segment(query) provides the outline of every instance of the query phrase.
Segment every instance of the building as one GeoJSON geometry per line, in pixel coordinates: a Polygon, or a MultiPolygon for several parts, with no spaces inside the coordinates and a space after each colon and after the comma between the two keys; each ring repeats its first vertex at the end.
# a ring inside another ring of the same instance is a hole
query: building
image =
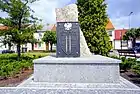
{"type": "MultiPolygon", "coordinates": [[[[46,30],[52,31],[56,31],[56,26],[53,24],[49,24],[45,26],[43,26],[42,30],[35,31],[37,32],[33,34],[35,35],[34,36],[38,41],[38,43],[33,44],[35,45],[30,44],[32,43],[26,43],[28,44],[21,45],[21,52],[24,48],[25,50],[26,48],[27,52],[32,50],[36,51],[40,51],[49,50],[50,49],[50,45],[45,43],[45,42],[42,41],[43,35],[44,37],[44,32],[48,31],[46,30]],[[33,46],[33,48],[31,47],[33,46]]],[[[0,50],[5,50],[9,49],[8,44],[4,45],[2,42],[2,41],[0,41],[0,50]]],[[[6,26],[0,25],[0,30],[5,30],[9,28],[6,26]]],[[[13,45],[11,48],[11,50],[17,51],[16,45],[13,45]]],[[[0,39],[0,40],[2,40],[2,36],[0,39]]]]}
{"type": "Polygon", "coordinates": [[[114,50],[114,36],[115,38],[114,31],[115,29],[111,21],[109,20],[111,19],[108,19],[108,23],[106,27],[106,31],[108,32],[110,39],[110,41],[112,45],[112,46],[114,50]]]}
{"type": "MultiPolygon", "coordinates": [[[[0,37],[0,50],[4,50],[8,49],[8,45],[4,45],[2,42],[3,37],[0,37]]],[[[0,30],[7,30],[9,28],[6,26],[2,26],[4,25],[0,24],[0,30]]]]}
{"type": "MultiPolygon", "coordinates": [[[[115,29],[110,19],[108,19],[108,23],[106,27],[106,31],[107,31],[110,37],[110,41],[112,45],[113,49],[126,49],[131,48],[131,41],[129,40],[128,42],[123,40],[122,39],[123,36],[127,30],[125,29],[115,30],[115,29]]],[[[50,46],[49,42],[47,45],[46,43],[42,41],[43,35],[44,37],[44,32],[48,31],[46,30],[52,31],[56,31],[56,25],[54,24],[46,24],[48,25],[44,25],[42,30],[38,30],[35,34],[34,32],[34,37],[40,42],[33,44],[35,45],[33,45],[30,43],[25,44],[21,46],[21,49],[24,48],[28,49],[26,50],[29,51],[33,51],[31,50],[38,51],[50,50],[50,46]],[[33,46],[33,48],[31,47],[33,46]]],[[[8,49],[8,45],[3,45],[3,43],[0,43],[1,47],[0,45],[0,50],[3,49],[8,49]]],[[[8,29],[7,28],[6,26],[0,25],[0,30],[8,29]]],[[[11,50],[15,50],[16,52],[16,45],[14,45],[11,50]]],[[[53,47],[54,51],[56,49],[56,45],[54,43],[53,47]]]]}
{"type": "MultiPolygon", "coordinates": [[[[42,30],[38,30],[35,34],[34,32],[34,36],[39,42],[34,44],[34,51],[41,51],[50,50],[50,45],[48,42],[46,45],[46,43],[42,41],[43,35],[44,37],[44,31],[45,33],[48,29],[48,31],[52,31],[52,32],[56,31],[56,25],[52,24],[48,24],[47,26],[44,26],[42,30]]],[[[27,47],[27,51],[32,51],[32,46],[29,42],[26,47],[27,47]]],[[[55,47],[55,43],[53,46],[53,50],[57,49],[55,47]]]]}
{"type": "Polygon", "coordinates": [[[123,37],[127,31],[127,29],[118,29],[120,30],[115,30],[114,34],[115,32],[114,43],[114,49],[128,49],[132,47],[132,45],[131,40],[123,40],[123,37]]]}

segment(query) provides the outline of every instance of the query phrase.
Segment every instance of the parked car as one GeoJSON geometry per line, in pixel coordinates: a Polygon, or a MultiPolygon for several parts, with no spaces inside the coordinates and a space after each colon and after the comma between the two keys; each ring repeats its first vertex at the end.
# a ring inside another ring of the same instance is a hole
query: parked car
{"type": "Polygon", "coordinates": [[[136,46],[133,48],[132,49],[138,53],[140,53],[140,46],[136,46]]]}
{"type": "Polygon", "coordinates": [[[0,50],[0,54],[2,54],[2,51],[4,50],[0,50]]]}
{"type": "Polygon", "coordinates": [[[2,54],[11,53],[15,53],[15,51],[9,50],[2,50],[2,54]]]}

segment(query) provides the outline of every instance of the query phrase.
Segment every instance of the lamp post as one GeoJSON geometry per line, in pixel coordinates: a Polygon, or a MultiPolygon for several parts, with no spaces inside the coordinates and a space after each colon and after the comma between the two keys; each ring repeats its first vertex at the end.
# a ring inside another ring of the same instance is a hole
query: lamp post
{"type": "Polygon", "coordinates": [[[133,13],[134,12],[130,12],[128,16],[129,16],[129,30],[131,28],[130,25],[130,18],[133,13]]]}
{"type": "MultiPolygon", "coordinates": [[[[120,31],[120,37],[121,47],[121,51],[122,49],[122,31],[120,31]]],[[[121,54],[122,56],[122,53],[121,54]]]]}
{"type": "MultiPolygon", "coordinates": [[[[130,18],[133,13],[134,12],[130,12],[128,16],[129,16],[129,31],[131,29],[130,24],[130,18]]],[[[131,38],[131,42],[132,44],[132,40],[131,38]]],[[[128,42],[128,41],[127,40],[127,42],[128,42]]]]}

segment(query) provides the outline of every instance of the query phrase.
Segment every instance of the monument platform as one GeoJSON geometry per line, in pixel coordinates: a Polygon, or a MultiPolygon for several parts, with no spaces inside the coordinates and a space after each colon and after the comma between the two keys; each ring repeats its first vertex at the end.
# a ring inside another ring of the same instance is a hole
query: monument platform
{"type": "Polygon", "coordinates": [[[53,56],[50,56],[34,60],[34,74],[28,79],[22,82],[19,86],[15,87],[0,87],[0,94],[140,94],[140,88],[132,83],[121,77],[120,78],[119,71],[119,66],[120,60],[118,60],[98,55],[92,55],[94,56],[88,58],[84,57],[74,58],[57,58],[53,56]]]}
{"type": "Polygon", "coordinates": [[[122,61],[114,59],[98,55],[94,55],[90,57],[84,57],[70,58],[64,57],[66,58],[57,58],[54,56],[49,56],[42,58],[34,60],[34,81],[37,82],[43,82],[60,83],[118,83],[120,74],[119,73],[119,63],[122,61]]]}
{"type": "Polygon", "coordinates": [[[123,78],[121,76],[119,83],[56,83],[40,82],[34,82],[34,76],[31,77],[22,83],[17,87],[1,87],[0,90],[0,94],[140,94],[140,88],[123,78]]]}

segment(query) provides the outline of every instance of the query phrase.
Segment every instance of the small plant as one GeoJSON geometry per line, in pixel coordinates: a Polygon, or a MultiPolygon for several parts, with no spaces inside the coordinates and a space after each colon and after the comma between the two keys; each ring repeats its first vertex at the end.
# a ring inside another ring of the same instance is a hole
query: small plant
{"type": "Polygon", "coordinates": [[[122,62],[121,64],[120,62],[120,69],[126,71],[132,68],[132,66],[136,64],[136,59],[129,58],[127,59],[124,57],[121,58],[122,62]]]}
{"type": "Polygon", "coordinates": [[[139,75],[140,75],[140,65],[135,65],[132,67],[132,71],[139,75]]]}
{"type": "Polygon", "coordinates": [[[45,53],[25,53],[27,54],[22,54],[20,59],[21,60],[17,61],[17,55],[15,54],[1,54],[0,57],[0,79],[7,79],[9,77],[15,77],[17,73],[18,74],[21,73],[25,70],[31,69],[33,68],[33,64],[32,62],[33,60],[38,58],[41,57],[48,55],[45,53]]]}

